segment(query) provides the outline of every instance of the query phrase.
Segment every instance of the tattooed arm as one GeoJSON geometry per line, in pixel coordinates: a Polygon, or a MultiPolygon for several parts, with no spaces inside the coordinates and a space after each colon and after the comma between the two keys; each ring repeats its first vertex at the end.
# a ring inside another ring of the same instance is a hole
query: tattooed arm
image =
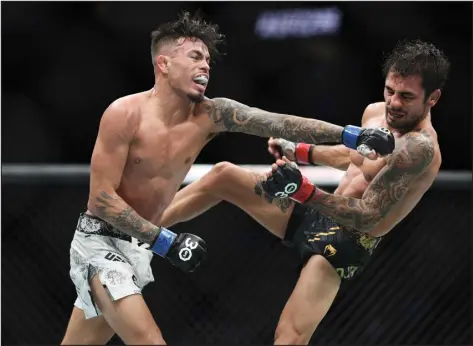
{"type": "Polygon", "coordinates": [[[215,132],[229,131],[230,132],[240,132],[263,137],[278,137],[297,142],[303,142],[312,144],[325,143],[341,143],[343,127],[319,120],[303,118],[298,116],[274,113],[251,107],[245,105],[230,99],[221,98],[204,101],[203,106],[211,119],[215,124],[215,132]]]}
{"type": "Polygon", "coordinates": [[[428,134],[412,133],[405,135],[404,139],[389,158],[387,164],[373,180],[360,199],[330,194],[317,189],[310,201],[305,203],[341,224],[355,229],[362,232],[370,232],[379,222],[383,220],[396,204],[402,201],[406,195],[411,185],[425,170],[431,162],[434,156],[434,143],[428,134]]]}
{"type": "Polygon", "coordinates": [[[120,197],[116,192],[121,180],[122,174],[127,158],[130,144],[133,139],[135,130],[138,124],[138,118],[133,114],[129,114],[120,102],[116,100],[104,113],[101,120],[97,139],[91,160],[90,187],[88,206],[89,211],[123,232],[146,243],[152,243],[159,233],[161,229],[143,218],[120,197]]]}

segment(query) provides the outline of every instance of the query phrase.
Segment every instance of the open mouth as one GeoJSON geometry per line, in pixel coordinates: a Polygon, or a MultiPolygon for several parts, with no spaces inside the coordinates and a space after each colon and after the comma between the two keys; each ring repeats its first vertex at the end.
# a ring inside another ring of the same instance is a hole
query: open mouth
{"type": "Polygon", "coordinates": [[[388,111],[389,116],[395,119],[401,118],[405,115],[404,114],[400,113],[394,113],[390,111],[388,111]]]}
{"type": "Polygon", "coordinates": [[[208,83],[208,77],[204,75],[201,75],[194,78],[193,79],[194,83],[205,87],[208,83]]]}

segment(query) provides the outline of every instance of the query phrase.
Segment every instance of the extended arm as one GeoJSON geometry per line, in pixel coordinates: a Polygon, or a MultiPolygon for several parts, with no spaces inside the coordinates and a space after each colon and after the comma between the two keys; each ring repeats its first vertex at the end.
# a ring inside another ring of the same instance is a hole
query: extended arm
{"type": "Polygon", "coordinates": [[[216,131],[242,132],[263,137],[281,137],[295,142],[318,143],[341,143],[342,137],[343,127],[319,120],[303,118],[298,116],[274,113],[245,105],[233,100],[224,98],[216,98],[207,103],[207,111],[212,120],[216,125],[216,131]]]}
{"type": "Polygon", "coordinates": [[[342,145],[335,145],[331,146],[321,145],[316,145],[311,152],[311,163],[324,166],[331,167],[341,170],[346,171],[350,163],[350,149],[342,145]]]}
{"type": "Polygon", "coordinates": [[[320,165],[331,167],[342,170],[346,170],[350,164],[350,149],[343,145],[317,145],[302,143],[296,143],[280,138],[270,138],[268,142],[268,150],[277,160],[285,156],[290,160],[299,164],[320,165]]]}
{"type": "Polygon", "coordinates": [[[372,129],[364,129],[350,125],[343,127],[319,120],[302,118],[292,115],[274,113],[251,107],[229,99],[220,98],[202,102],[202,108],[208,115],[214,124],[213,132],[225,131],[245,133],[265,137],[280,137],[291,141],[311,144],[328,143],[342,143],[349,148],[357,150],[365,156],[373,155],[373,151],[383,155],[392,153],[394,146],[394,137],[389,130],[380,128],[372,129]]]}
{"type": "Polygon", "coordinates": [[[288,168],[280,174],[275,176],[275,180],[280,179],[276,185],[269,178],[265,189],[271,194],[275,194],[275,186],[285,186],[281,181],[295,181],[297,174],[300,182],[298,191],[290,196],[292,199],[318,210],[344,226],[351,227],[362,232],[368,232],[386,217],[390,210],[405,197],[411,184],[423,173],[434,157],[434,144],[428,134],[413,133],[405,135],[401,144],[388,159],[387,164],[373,180],[364,193],[361,199],[330,194],[315,187],[292,168],[288,168]]]}
{"type": "MultiPolygon", "coordinates": [[[[346,146],[342,144],[334,145],[320,145],[308,144],[300,142],[298,143],[292,142],[282,138],[271,138],[268,142],[268,150],[276,159],[280,159],[282,155],[286,156],[289,160],[294,161],[300,164],[321,165],[331,167],[342,170],[347,170],[350,163],[350,149],[346,146]]],[[[384,104],[379,103],[368,105],[365,110],[362,116],[362,127],[372,118],[384,110],[384,104]]],[[[371,159],[377,159],[377,155],[367,156],[371,159]]]]}

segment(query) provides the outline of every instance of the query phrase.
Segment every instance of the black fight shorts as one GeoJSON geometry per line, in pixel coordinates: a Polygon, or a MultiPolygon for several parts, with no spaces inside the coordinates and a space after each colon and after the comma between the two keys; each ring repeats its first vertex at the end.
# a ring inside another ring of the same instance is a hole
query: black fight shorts
{"type": "Polygon", "coordinates": [[[340,276],[342,280],[349,280],[361,273],[368,262],[374,250],[378,245],[382,237],[375,238],[355,230],[340,225],[315,210],[296,203],[295,207],[289,221],[284,241],[285,245],[294,246],[298,252],[304,266],[313,255],[320,255],[326,258],[332,265],[340,276]]]}

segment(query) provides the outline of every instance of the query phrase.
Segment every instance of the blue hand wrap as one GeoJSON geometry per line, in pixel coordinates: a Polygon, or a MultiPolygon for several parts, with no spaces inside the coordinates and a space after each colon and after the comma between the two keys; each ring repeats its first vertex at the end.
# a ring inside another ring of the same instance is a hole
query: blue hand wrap
{"type": "Polygon", "coordinates": [[[162,257],[164,257],[167,253],[170,247],[177,235],[174,233],[163,227],[160,232],[157,239],[156,240],[151,249],[153,252],[162,257]]]}
{"type": "Polygon", "coordinates": [[[357,141],[362,128],[355,126],[351,125],[347,125],[344,129],[342,136],[342,141],[345,146],[351,149],[357,150],[357,141]]]}

